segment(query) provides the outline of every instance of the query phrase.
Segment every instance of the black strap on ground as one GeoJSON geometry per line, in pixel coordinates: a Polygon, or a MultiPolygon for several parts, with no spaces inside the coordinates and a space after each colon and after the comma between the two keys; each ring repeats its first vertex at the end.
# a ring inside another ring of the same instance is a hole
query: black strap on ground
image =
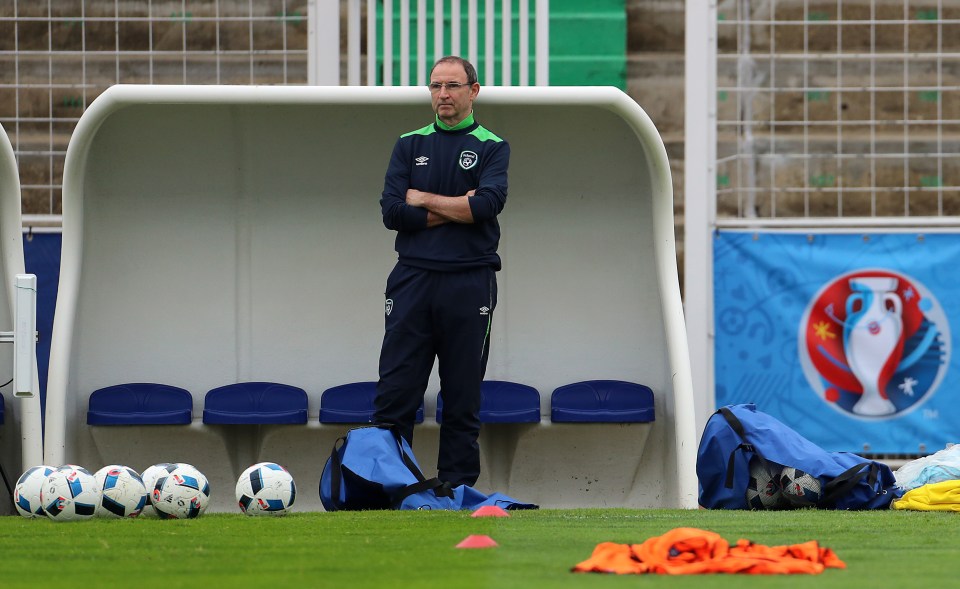
{"type": "Polygon", "coordinates": [[[3,468],[2,464],[0,464],[0,477],[2,477],[4,485],[8,494],[11,498],[11,502],[15,502],[14,493],[6,474],[3,468]]]}
{"type": "Polygon", "coordinates": [[[424,491],[435,490],[438,496],[448,496],[441,490],[447,485],[435,477],[430,479],[424,480],[407,486],[391,496],[391,501],[395,509],[399,508],[404,499],[410,496],[424,491]]]}
{"type": "Polygon", "coordinates": [[[734,432],[738,435],[742,442],[732,450],[729,456],[728,461],[725,482],[725,487],[729,489],[733,489],[735,474],[735,459],[739,451],[751,452],[763,463],[764,467],[770,470],[768,461],[756,451],[755,447],[747,441],[745,429],[740,421],[728,407],[722,407],[716,412],[721,414],[734,432]]]}
{"type": "Polygon", "coordinates": [[[334,444],[330,459],[331,467],[331,497],[333,505],[339,506],[340,502],[341,478],[341,463],[339,451],[346,439],[345,436],[337,439],[334,444]]]}
{"type": "Polygon", "coordinates": [[[879,471],[879,467],[874,462],[864,462],[848,469],[833,479],[825,485],[823,495],[820,504],[824,506],[831,506],[851,491],[865,478],[872,489],[876,483],[879,471]]]}

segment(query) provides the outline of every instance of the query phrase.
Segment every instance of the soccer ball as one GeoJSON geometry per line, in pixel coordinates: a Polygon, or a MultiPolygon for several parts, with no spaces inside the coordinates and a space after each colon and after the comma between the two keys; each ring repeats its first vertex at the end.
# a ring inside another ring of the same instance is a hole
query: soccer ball
{"type": "Polygon", "coordinates": [[[261,462],[246,469],[239,478],[236,487],[236,497],[241,511],[250,516],[267,514],[277,516],[285,515],[293,506],[296,496],[296,486],[293,478],[287,470],[278,464],[270,462],[261,462]]]}
{"type": "Polygon", "coordinates": [[[817,478],[801,470],[790,467],[785,467],[782,472],[780,478],[783,495],[791,505],[798,507],[815,507],[821,498],[821,484],[817,478]]]}
{"type": "Polygon", "coordinates": [[[146,489],[140,476],[135,470],[123,465],[110,465],[104,467],[94,474],[98,488],[101,492],[101,501],[96,515],[103,517],[113,517],[118,518],[139,516],[145,506],[147,499],[146,489]]]}
{"type": "Polygon", "coordinates": [[[766,462],[754,456],[749,463],[750,479],[745,493],[747,502],[750,508],[756,510],[763,510],[778,509],[784,506],[784,500],[780,481],[781,467],[773,463],[766,462]]]}
{"type": "Polygon", "coordinates": [[[171,463],[159,463],[148,467],[143,472],[141,476],[143,482],[147,493],[148,500],[142,515],[150,515],[156,513],[152,505],[152,492],[155,486],[157,480],[161,475],[165,476],[177,468],[177,464],[171,463]]]}
{"type": "Polygon", "coordinates": [[[41,488],[49,475],[56,469],[50,466],[41,465],[30,468],[24,472],[16,482],[14,493],[14,503],[19,514],[25,517],[43,517],[44,513],[40,499],[41,488]]]}
{"type": "Polygon", "coordinates": [[[168,474],[177,468],[177,464],[171,463],[159,463],[151,466],[144,470],[141,476],[144,485],[148,492],[148,497],[154,487],[158,478],[162,475],[168,474]]]}
{"type": "Polygon", "coordinates": [[[93,517],[100,502],[100,493],[95,477],[87,469],[70,465],[65,465],[54,470],[47,478],[41,487],[40,498],[44,511],[49,518],[58,521],[68,521],[88,519],[93,517]]]}
{"type": "Polygon", "coordinates": [[[87,474],[92,474],[85,468],[81,466],[73,464],[67,464],[56,467],[55,470],[67,472],[73,470],[77,470],[83,472],[87,474]]]}
{"type": "Polygon", "coordinates": [[[158,477],[151,493],[151,501],[159,517],[166,519],[189,519],[198,517],[203,514],[209,504],[210,488],[207,478],[198,470],[190,464],[178,463],[173,471],[158,477]]]}

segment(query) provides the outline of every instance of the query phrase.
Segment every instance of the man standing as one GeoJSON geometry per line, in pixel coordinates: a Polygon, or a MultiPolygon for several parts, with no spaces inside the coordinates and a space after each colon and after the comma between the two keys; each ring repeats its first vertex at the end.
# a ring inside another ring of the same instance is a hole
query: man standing
{"type": "Polygon", "coordinates": [[[473,104],[480,90],[475,68],[463,58],[448,56],[438,60],[431,71],[429,87],[436,120],[425,127],[402,135],[397,141],[391,157],[380,202],[385,227],[397,231],[395,246],[399,261],[387,279],[385,298],[385,333],[381,352],[374,422],[394,424],[411,444],[415,414],[422,401],[435,358],[439,361],[443,411],[438,458],[438,478],[451,486],[474,485],[480,473],[479,436],[480,387],[488,359],[491,322],[497,299],[496,273],[502,265],[497,251],[500,233],[497,217],[506,203],[509,144],[483,127],[474,119],[473,104]]]}

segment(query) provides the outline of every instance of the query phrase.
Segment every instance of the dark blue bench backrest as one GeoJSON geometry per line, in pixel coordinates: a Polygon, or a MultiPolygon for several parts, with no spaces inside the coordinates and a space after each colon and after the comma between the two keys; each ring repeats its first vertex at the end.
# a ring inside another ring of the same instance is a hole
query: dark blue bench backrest
{"type": "Polygon", "coordinates": [[[268,382],[245,382],[227,385],[210,390],[206,395],[202,421],[207,424],[305,424],[307,420],[307,395],[303,389],[290,385],[268,382]]]}
{"type": "Polygon", "coordinates": [[[185,389],[168,385],[152,383],[125,383],[98,389],[91,394],[88,405],[87,421],[88,425],[180,425],[192,423],[193,396],[185,389]]]}
{"type": "Polygon", "coordinates": [[[653,392],[649,387],[635,383],[615,380],[590,380],[558,387],[551,395],[551,421],[556,422],[592,422],[615,423],[646,422],[654,422],[654,403],[653,392]]]}
{"type": "MultiPolygon", "coordinates": [[[[319,419],[320,423],[338,423],[359,424],[370,423],[374,412],[374,399],[376,395],[376,382],[369,381],[346,384],[330,388],[324,391],[321,397],[321,404],[319,419]]],[[[424,416],[423,404],[422,403],[416,414],[415,423],[422,423],[424,416]]]]}
{"type": "MultiPolygon", "coordinates": [[[[480,421],[484,423],[538,423],[540,419],[540,393],[533,387],[513,382],[492,380],[481,382],[481,398],[480,421]]],[[[442,390],[437,399],[437,409],[436,418],[438,423],[442,422],[442,390]]]]}

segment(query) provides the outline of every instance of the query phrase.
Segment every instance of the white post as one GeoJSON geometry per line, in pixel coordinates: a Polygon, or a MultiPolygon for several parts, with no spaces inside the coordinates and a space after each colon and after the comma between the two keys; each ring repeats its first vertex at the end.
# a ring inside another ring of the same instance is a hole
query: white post
{"type": "Polygon", "coordinates": [[[361,70],[360,45],[361,16],[360,14],[361,0],[349,0],[348,11],[348,22],[347,77],[347,84],[353,86],[360,85],[361,70]]]}
{"type": "Polygon", "coordinates": [[[535,50],[536,62],[536,86],[549,86],[549,64],[550,60],[549,51],[549,37],[550,19],[549,0],[536,0],[535,11],[536,33],[536,46],[535,50]]]}
{"type": "Polygon", "coordinates": [[[410,41],[409,37],[410,27],[410,13],[409,0],[401,0],[400,7],[400,20],[399,25],[400,31],[400,45],[399,49],[400,69],[400,75],[399,86],[410,86],[410,41]]]}
{"type": "Polygon", "coordinates": [[[450,54],[460,56],[462,56],[461,39],[461,17],[460,0],[455,0],[451,2],[451,38],[450,45],[451,47],[450,54]]]}
{"type": "Polygon", "coordinates": [[[519,60],[519,86],[530,86],[529,69],[529,60],[530,56],[529,45],[529,27],[530,25],[528,0],[521,0],[519,7],[519,13],[518,17],[519,27],[519,46],[518,50],[519,60]]]}
{"type": "Polygon", "coordinates": [[[416,85],[421,86],[426,85],[426,61],[427,19],[427,0],[418,0],[417,23],[417,56],[416,79],[416,85]]]}
{"type": "Polygon", "coordinates": [[[717,4],[711,0],[705,8],[702,3],[688,1],[686,8],[685,127],[685,169],[684,302],[688,341],[691,361],[697,431],[701,431],[715,405],[713,351],[714,342],[712,260],[712,231],[716,218],[716,74],[717,4]]]}
{"type": "Polygon", "coordinates": [[[16,293],[14,333],[14,393],[16,397],[33,397],[35,393],[33,381],[34,377],[36,318],[36,290],[37,280],[34,274],[16,274],[16,293]]]}
{"type": "Polygon", "coordinates": [[[512,85],[512,11],[511,0],[503,0],[501,11],[502,29],[501,38],[501,85],[506,87],[512,85]]]}
{"type": "Polygon", "coordinates": [[[388,1],[383,3],[383,79],[382,81],[384,86],[393,86],[393,80],[393,1],[388,1]]]}
{"type": "Polygon", "coordinates": [[[485,63],[484,67],[485,73],[484,85],[491,86],[495,84],[495,49],[494,45],[495,29],[495,17],[494,0],[486,0],[485,5],[485,63]]]}
{"type": "Polygon", "coordinates": [[[366,25],[367,37],[367,52],[366,85],[371,86],[376,86],[377,43],[376,30],[376,0],[367,0],[367,21],[366,25]]]}
{"type": "MultiPolygon", "coordinates": [[[[443,0],[434,0],[434,63],[444,56],[444,4],[443,0]]],[[[454,0],[453,3],[456,3],[460,0],[454,0]]]]}
{"type": "Polygon", "coordinates": [[[335,86],[340,84],[340,44],[339,40],[340,6],[339,1],[333,2],[326,0],[308,0],[308,85],[331,85],[335,86]]]}
{"type": "Polygon", "coordinates": [[[16,274],[16,296],[14,326],[14,394],[20,401],[21,435],[22,468],[43,464],[42,423],[36,360],[36,300],[37,278],[32,274],[16,274]]]}
{"type": "Polygon", "coordinates": [[[478,47],[478,0],[469,0],[468,5],[468,60],[473,64],[475,68],[479,68],[478,56],[479,58],[478,47]]]}

